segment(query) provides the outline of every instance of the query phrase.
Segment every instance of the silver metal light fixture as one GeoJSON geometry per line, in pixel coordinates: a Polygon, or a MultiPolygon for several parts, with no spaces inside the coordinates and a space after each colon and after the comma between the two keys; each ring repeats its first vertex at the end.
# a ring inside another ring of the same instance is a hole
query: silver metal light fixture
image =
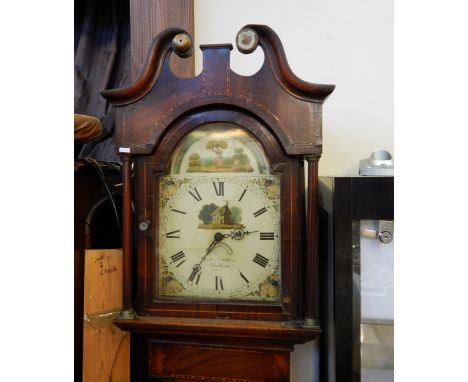
{"type": "Polygon", "coordinates": [[[368,176],[394,176],[394,162],[392,156],[388,151],[381,149],[377,149],[372,152],[369,158],[360,161],[359,170],[359,175],[368,176]]]}

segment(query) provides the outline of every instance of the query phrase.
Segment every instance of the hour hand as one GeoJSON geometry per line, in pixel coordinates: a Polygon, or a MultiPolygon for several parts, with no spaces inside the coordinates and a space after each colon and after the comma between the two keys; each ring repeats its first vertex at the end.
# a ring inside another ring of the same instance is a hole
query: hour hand
{"type": "Polygon", "coordinates": [[[242,240],[246,234],[247,235],[248,235],[252,233],[259,232],[258,230],[256,231],[246,231],[242,229],[234,229],[228,234],[224,235],[224,237],[230,237],[236,240],[242,240]]]}
{"type": "Polygon", "coordinates": [[[243,231],[245,235],[248,235],[253,233],[260,232],[257,230],[253,231],[243,231]]]}

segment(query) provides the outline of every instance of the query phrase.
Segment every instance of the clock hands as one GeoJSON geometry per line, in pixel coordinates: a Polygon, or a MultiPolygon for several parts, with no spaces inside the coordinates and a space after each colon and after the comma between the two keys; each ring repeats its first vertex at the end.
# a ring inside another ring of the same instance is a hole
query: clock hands
{"type": "Polygon", "coordinates": [[[259,232],[258,230],[254,231],[248,231],[241,229],[233,229],[229,234],[223,234],[219,232],[215,233],[214,238],[212,242],[207,249],[205,254],[198,263],[193,266],[192,271],[187,281],[193,281],[197,275],[201,270],[201,265],[208,255],[216,246],[219,243],[225,238],[229,237],[236,240],[241,240],[247,235],[254,233],[259,232]]]}
{"type": "Polygon", "coordinates": [[[188,280],[189,281],[193,281],[198,272],[201,270],[200,264],[195,264],[193,268],[192,272],[189,277],[188,280]]]}
{"type": "Polygon", "coordinates": [[[254,231],[246,231],[242,229],[234,229],[228,234],[224,234],[223,237],[229,237],[236,240],[240,240],[244,238],[245,235],[250,235],[248,234],[259,232],[258,230],[254,231]]]}
{"type": "Polygon", "coordinates": [[[218,232],[214,235],[214,239],[210,245],[207,249],[205,255],[201,258],[200,262],[194,265],[191,273],[188,279],[188,281],[193,281],[198,272],[200,272],[202,263],[208,255],[215,247],[224,237],[224,235],[218,232]]]}

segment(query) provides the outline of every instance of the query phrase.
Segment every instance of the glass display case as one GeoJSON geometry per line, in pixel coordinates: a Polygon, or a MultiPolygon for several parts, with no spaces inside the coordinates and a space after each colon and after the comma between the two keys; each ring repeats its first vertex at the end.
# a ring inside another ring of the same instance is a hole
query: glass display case
{"type": "Polygon", "coordinates": [[[323,332],[321,338],[321,382],[335,382],[393,382],[393,325],[394,321],[393,308],[394,299],[393,290],[394,277],[393,270],[394,253],[393,246],[393,177],[355,177],[341,178],[321,177],[319,181],[320,199],[320,227],[321,251],[320,272],[321,294],[320,307],[323,332]]]}
{"type": "Polygon", "coordinates": [[[353,286],[359,299],[356,304],[360,303],[360,336],[359,340],[361,381],[389,382],[393,380],[393,268],[393,221],[372,220],[362,219],[352,221],[353,231],[353,286]],[[382,234],[382,228],[390,230],[386,234],[382,234]]]}

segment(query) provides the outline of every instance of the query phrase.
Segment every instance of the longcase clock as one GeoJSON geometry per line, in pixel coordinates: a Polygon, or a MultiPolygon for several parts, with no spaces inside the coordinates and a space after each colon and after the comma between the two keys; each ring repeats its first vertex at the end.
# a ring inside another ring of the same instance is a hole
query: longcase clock
{"type": "Polygon", "coordinates": [[[252,53],[259,45],[266,55],[262,68],[252,76],[240,76],[230,69],[229,61],[232,44],[202,45],[203,67],[201,74],[193,78],[179,78],[170,71],[169,60],[171,53],[188,58],[193,52],[192,39],[185,31],[173,28],[162,32],[153,42],[140,77],[129,87],[101,92],[117,110],[117,146],[123,162],[124,204],[124,310],[115,324],[132,333],[132,375],[134,380],[197,381],[289,381],[289,357],[294,345],[311,340],[320,333],[317,310],[317,277],[316,270],[317,166],[321,151],[321,110],[323,102],[335,86],[308,83],[297,78],[289,67],[279,38],[270,28],[260,25],[247,25],[236,36],[237,48],[243,53],[252,53]],[[308,161],[308,188],[305,184],[304,160],[308,161]]]}

